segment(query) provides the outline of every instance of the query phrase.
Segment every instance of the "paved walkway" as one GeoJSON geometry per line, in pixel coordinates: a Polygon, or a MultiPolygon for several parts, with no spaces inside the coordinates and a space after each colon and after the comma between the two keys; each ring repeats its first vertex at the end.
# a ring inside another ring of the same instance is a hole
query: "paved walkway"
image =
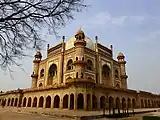
{"type": "MultiPolygon", "coordinates": [[[[54,120],[53,118],[56,118],[57,120],[62,119],[62,120],[64,119],[68,120],[75,119],[79,118],[83,116],[98,116],[103,114],[103,111],[79,111],[63,109],[62,110],[58,109],[42,108],[19,108],[7,107],[3,107],[5,108],[0,108],[0,116],[3,118],[6,113],[10,113],[6,115],[11,118],[14,117],[14,119],[12,120],[28,120],[24,118],[25,119],[19,119],[22,118],[27,114],[28,119],[32,120],[31,116],[32,117],[35,118],[35,120],[41,120],[42,118],[47,119],[45,118],[49,119],[52,118],[52,120],[54,120]],[[14,115],[16,114],[14,113],[22,113],[20,114],[14,115]],[[14,116],[18,116],[17,119],[15,119],[16,117],[14,116]],[[38,116],[43,116],[41,117],[38,116]],[[33,116],[34,114],[34,117],[33,116]],[[48,118],[47,117],[48,115],[48,118]]],[[[144,111],[142,112],[151,111],[149,112],[156,110],[158,110],[158,108],[151,108],[147,109],[137,109],[133,110],[136,112],[140,112],[144,111]]],[[[108,114],[108,111],[105,112],[108,114]]],[[[2,120],[1,118],[0,120],[2,120]]]]}

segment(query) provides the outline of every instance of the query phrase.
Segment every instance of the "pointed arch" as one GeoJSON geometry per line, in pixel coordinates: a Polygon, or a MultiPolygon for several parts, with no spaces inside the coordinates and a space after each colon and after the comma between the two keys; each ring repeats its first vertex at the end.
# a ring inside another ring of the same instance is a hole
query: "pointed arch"
{"type": "Polygon", "coordinates": [[[84,107],[84,98],[82,93],[79,93],[77,99],[77,108],[79,109],[83,109],[84,107]]]}
{"type": "Polygon", "coordinates": [[[36,107],[37,107],[37,97],[34,97],[33,101],[33,105],[31,106],[36,107]]]}
{"type": "Polygon", "coordinates": [[[118,96],[116,99],[116,107],[117,109],[120,108],[120,100],[118,96]]]}
{"type": "Polygon", "coordinates": [[[57,94],[54,98],[54,108],[59,108],[60,100],[60,98],[57,94]]]}
{"type": "Polygon", "coordinates": [[[106,64],[105,63],[102,67],[102,76],[105,80],[106,79],[110,78],[110,71],[111,71],[108,65],[106,64]]]}
{"type": "Polygon", "coordinates": [[[16,107],[18,102],[18,98],[16,98],[15,101],[14,106],[16,107]]]}
{"type": "Polygon", "coordinates": [[[63,98],[63,108],[68,108],[68,95],[66,94],[63,98]]]}
{"type": "Polygon", "coordinates": [[[141,108],[144,108],[144,102],[142,98],[141,101],[141,108]]]}
{"type": "MultiPolygon", "coordinates": [[[[73,60],[71,59],[69,59],[67,63],[67,70],[72,70],[73,68],[73,60]]],[[[77,61],[77,56],[76,59],[77,61]]]]}
{"type": "Polygon", "coordinates": [[[28,102],[27,107],[31,107],[31,102],[32,100],[30,96],[28,99],[28,102]]]}
{"type": "Polygon", "coordinates": [[[119,78],[119,73],[117,69],[115,69],[115,78],[119,78]]]}
{"type": "Polygon", "coordinates": [[[93,109],[97,109],[97,97],[94,95],[92,95],[92,105],[93,109]]]}
{"type": "Polygon", "coordinates": [[[57,75],[57,65],[56,64],[52,64],[49,68],[48,77],[47,85],[52,85],[54,77],[58,76],[57,75]]]}
{"type": "Polygon", "coordinates": [[[11,106],[13,106],[14,100],[14,98],[12,98],[11,101],[11,106]]]}
{"type": "Polygon", "coordinates": [[[89,94],[87,94],[87,110],[90,110],[91,108],[91,95],[89,94]]]}
{"type": "Polygon", "coordinates": [[[127,107],[130,108],[131,108],[131,100],[132,99],[128,98],[127,103],[127,107]]]}
{"type": "Polygon", "coordinates": [[[47,96],[46,101],[46,108],[51,108],[51,97],[49,96],[47,96]]]}
{"type": "Polygon", "coordinates": [[[23,100],[23,107],[26,107],[26,96],[23,100]]]}
{"type": "Polygon", "coordinates": [[[123,96],[122,101],[122,109],[126,108],[126,100],[123,96]]]}
{"type": "Polygon", "coordinates": [[[39,99],[39,107],[42,107],[43,109],[44,97],[42,95],[39,99]]]}
{"type": "Polygon", "coordinates": [[[148,106],[147,104],[147,100],[145,98],[145,108],[149,107],[148,106]]]}
{"type": "Polygon", "coordinates": [[[41,69],[40,74],[40,78],[43,78],[44,76],[44,69],[41,69]]]}
{"type": "Polygon", "coordinates": [[[136,108],[136,102],[134,98],[132,100],[132,108],[136,108]]]}
{"type": "Polygon", "coordinates": [[[105,98],[106,97],[102,96],[100,98],[100,109],[106,108],[105,107],[105,98]]]}
{"type": "Polygon", "coordinates": [[[93,70],[93,62],[89,59],[87,60],[86,69],[89,70],[93,70]]]}
{"type": "Polygon", "coordinates": [[[114,108],[114,98],[110,96],[109,99],[109,108],[114,108]]]}
{"type": "Polygon", "coordinates": [[[74,109],[74,95],[73,92],[70,96],[70,109],[74,109]]]}
{"type": "Polygon", "coordinates": [[[9,97],[7,104],[7,106],[10,106],[10,99],[9,97]]]}

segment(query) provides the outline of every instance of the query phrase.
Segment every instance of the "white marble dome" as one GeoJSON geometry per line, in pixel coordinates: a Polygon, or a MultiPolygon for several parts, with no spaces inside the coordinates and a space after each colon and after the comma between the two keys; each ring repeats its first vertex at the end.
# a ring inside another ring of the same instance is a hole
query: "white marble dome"
{"type": "MultiPolygon", "coordinates": [[[[74,43],[76,40],[75,36],[71,37],[68,41],[67,39],[65,49],[67,50],[74,47],[74,43]]],[[[88,48],[94,50],[94,43],[93,42],[89,37],[85,36],[86,46],[88,48]]]]}

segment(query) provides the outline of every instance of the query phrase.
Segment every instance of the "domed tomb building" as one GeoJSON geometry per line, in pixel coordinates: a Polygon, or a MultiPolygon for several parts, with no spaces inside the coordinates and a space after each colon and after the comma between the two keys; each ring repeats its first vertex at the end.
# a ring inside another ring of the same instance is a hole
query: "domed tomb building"
{"type": "Polygon", "coordinates": [[[13,90],[5,92],[0,92],[0,105],[7,107],[9,106],[18,107],[26,107],[49,108],[53,109],[55,108],[72,110],[70,109],[79,110],[77,109],[89,110],[97,110],[105,108],[150,108],[159,107],[160,103],[160,96],[158,95],[143,91],[139,91],[131,90],[127,88],[127,82],[128,74],[127,76],[125,65],[126,65],[125,56],[122,52],[117,55],[117,60],[113,60],[113,55],[112,46],[109,48],[97,42],[99,38],[95,37],[96,43],[95,43],[88,37],[85,34],[80,28],[75,35],[65,42],[63,36],[63,41],[59,44],[47,49],[47,58],[42,60],[42,54],[39,52],[37,52],[33,61],[33,71],[31,75],[31,88],[13,90]]]}

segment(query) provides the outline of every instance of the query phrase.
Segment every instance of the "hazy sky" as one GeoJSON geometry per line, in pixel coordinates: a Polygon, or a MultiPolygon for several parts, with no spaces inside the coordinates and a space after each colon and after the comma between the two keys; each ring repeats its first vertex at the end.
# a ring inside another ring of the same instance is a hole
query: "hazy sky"
{"type": "MultiPolygon", "coordinates": [[[[160,11],[160,0],[86,0],[87,4],[92,5],[87,9],[86,9],[81,13],[75,14],[75,20],[68,23],[66,27],[59,30],[59,35],[61,36],[65,35],[67,39],[74,35],[78,28],[82,28],[87,36],[88,36],[95,41],[94,38],[97,35],[101,44],[108,46],[113,43],[114,51],[114,58],[119,51],[125,53],[127,64],[126,63],[128,77],[128,86],[130,89],[143,90],[150,91],[155,93],[159,93],[160,89],[160,62],[159,64],[160,56],[160,11]]],[[[8,72],[0,71],[0,89],[5,90],[30,87],[31,85],[31,80],[32,66],[33,66],[32,62],[33,58],[26,58],[19,62],[24,64],[20,67],[25,70],[25,72],[21,70],[17,67],[13,67],[14,72],[12,74],[13,79],[8,72]]],[[[45,38],[50,45],[54,45],[61,41],[61,39],[56,39],[54,35],[46,35],[45,38]]],[[[43,56],[46,56],[46,51],[43,51],[43,56]]],[[[34,51],[30,54],[34,55],[34,51]]]]}

